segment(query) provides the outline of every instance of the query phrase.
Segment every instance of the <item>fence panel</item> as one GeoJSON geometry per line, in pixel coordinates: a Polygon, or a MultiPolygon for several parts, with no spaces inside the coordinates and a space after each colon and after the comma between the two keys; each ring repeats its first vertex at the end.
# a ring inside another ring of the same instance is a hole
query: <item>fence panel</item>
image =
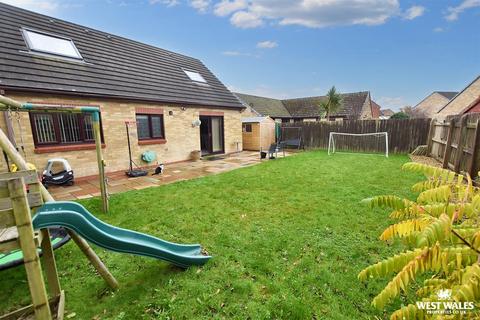
{"type": "Polygon", "coordinates": [[[480,147],[479,143],[479,123],[480,115],[478,114],[467,114],[462,116],[450,117],[444,121],[436,121],[432,123],[431,132],[431,137],[429,137],[428,150],[428,154],[442,162],[443,167],[453,170],[458,173],[468,173],[473,177],[477,177],[480,163],[478,148],[480,147]]]}
{"type": "MultiPolygon", "coordinates": [[[[413,151],[417,146],[427,144],[431,120],[429,119],[394,119],[390,120],[348,120],[335,122],[331,121],[319,122],[306,122],[282,123],[282,140],[294,139],[301,135],[304,147],[308,149],[327,149],[330,132],[355,133],[364,133],[387,132],[389,139],[389,150],[393,153],[407,153],[413,151]]],[[[373,139],[359,139],[353,143],[351,143],[351,137],[347,137],[337,136],[338,143],[346,142],[346,139],[350,139],[349,145],[352,151],[371,152],[378,151],[380,141],[373,139]]]]}

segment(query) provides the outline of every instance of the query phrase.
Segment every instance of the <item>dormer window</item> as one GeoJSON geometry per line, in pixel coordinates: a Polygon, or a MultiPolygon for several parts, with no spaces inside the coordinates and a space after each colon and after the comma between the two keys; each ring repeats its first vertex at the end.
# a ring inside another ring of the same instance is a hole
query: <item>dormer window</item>
{"type": "Polygon", "coordinates": [[[76,59],[83,60],[81,55],[75,45],[72,39],[43,32],[29,29],[22,29],[22,33],[30,51],[48,54],[76,59]]]}
{"type": "Polygon", "coordinates": [[[190,79],[191,80],[195,82],[206,83],[208,82],[203,78],[201,74],[195,71],[183,70],[185,73],[190,79]]]}

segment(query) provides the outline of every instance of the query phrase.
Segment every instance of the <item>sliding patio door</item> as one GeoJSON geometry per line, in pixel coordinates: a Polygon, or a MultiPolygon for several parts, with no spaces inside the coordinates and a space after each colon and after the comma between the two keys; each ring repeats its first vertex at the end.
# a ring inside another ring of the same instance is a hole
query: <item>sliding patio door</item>
{"type": "Polygon", "coordinates": [[[200,133],[202,155],[224,153],[224,134],[223,117],[219,116],[201,116],[200,119],[201,120],[200,133]]]}

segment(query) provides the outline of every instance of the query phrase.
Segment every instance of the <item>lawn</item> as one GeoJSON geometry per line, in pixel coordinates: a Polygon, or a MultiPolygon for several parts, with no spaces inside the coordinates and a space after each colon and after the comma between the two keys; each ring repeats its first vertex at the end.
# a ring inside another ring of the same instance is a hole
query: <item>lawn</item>
{"type": "MultiPolygon", "coordinates": [[[[120,290],[111,292],[72,242],[55,252],[62,285],[66,292],[67,313],[76,319],[207,319],[211,318],[242,319],[360,319],[383,318],[387,314],[374,310],[370,305],[371,299],[385,285],[385,281],[373,281],[365,286],[356,279],[361,269],[396,250],[378,241],[379,234],[389,223],[387,210],[371,210],[358,202],[362,199],[373,195],[390,194],[413,197],[409,187],[421,177],[403,171],[399,168],[409,158],[395,155],[387,159],[381,156],[337,154],[329,157],[325,152],[306,152],[293,156],[209,177],[115,195],[111,199],[111,213],[97,215],[100,219],[115,225],[151,234],[167,240],[182,243],[201,243],[214,258],[203,267],[181,270],[163,262],[148,258],[113,253],[94,247],[121,284],[120,290]]],[[[7,310],[30,301],[23,267],[1,272],[0,310],[7,310]]],[[[99,212],[99,199],[82,202],[92,211],[99,212]]]]}

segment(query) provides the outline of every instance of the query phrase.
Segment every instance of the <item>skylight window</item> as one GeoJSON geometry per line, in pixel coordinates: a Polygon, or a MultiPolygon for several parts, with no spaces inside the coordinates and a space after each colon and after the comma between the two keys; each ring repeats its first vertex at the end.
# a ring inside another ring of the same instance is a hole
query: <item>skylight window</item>
{"type": "Polygon", "coordinates": [[[183,70],[185,73],[191,80],[196,82],[207,83],[207,82],[202,76],[200,73],[193,71],[183,70]]]}
{"type": "Polygon", "coordinates": [[[26,29],[22,29],[23,34],[29,48],[32,51],[56,55],[70,58],[79,59],[83,59],[79,52],[74,43],[71,39],[42,32],[26,29]]]}

